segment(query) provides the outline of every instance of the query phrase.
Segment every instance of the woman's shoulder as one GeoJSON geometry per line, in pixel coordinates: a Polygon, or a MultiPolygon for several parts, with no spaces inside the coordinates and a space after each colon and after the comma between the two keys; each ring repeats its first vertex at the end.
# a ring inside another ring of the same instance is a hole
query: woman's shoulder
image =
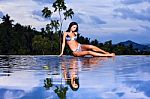
{"type": "Polygon", "coordinates": [[[66,33],[70,33],[68,32],[63,32],[66,33]]]}
{"type": "Polygon", "coordinates": [[[70,32],[65,32],[62,34],[66,35],[70,32]]]}

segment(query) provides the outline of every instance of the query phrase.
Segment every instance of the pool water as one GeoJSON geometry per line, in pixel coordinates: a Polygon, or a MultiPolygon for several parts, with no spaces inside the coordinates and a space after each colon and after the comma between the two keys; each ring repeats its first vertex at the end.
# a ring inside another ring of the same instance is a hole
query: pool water
{"type": "Polygon", "coordinates": [[[0,99],[150,99],[150,55],[140,56],[117,56],[112,58],[104,57],[81,57],[65,56],[61,57],[53,56],[21,56],[5,55],[0,57],[0,99]]]}

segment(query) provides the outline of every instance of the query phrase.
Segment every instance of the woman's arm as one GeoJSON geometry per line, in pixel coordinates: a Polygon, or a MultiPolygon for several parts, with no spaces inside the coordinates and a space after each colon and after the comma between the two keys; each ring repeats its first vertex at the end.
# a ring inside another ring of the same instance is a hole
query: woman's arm
{"type": "Polygon", "coordinates": [[[62,56],[64,51],[65,45],[65,40],[67,33],[65,31],[63,34],[63,41],[62,45],[61,54],[58,56],[62,56]]]}

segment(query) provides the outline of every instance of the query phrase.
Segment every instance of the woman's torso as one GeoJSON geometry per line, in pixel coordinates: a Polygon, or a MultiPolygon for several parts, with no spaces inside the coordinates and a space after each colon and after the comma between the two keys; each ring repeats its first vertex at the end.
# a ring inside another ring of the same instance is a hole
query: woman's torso
{"type": "Polygon", "coordinates": [[[77,36],[73,33],[71,33],[67,32],[66,38],[65,38],[68,45],[72,51],[77,49],[78,47],[78,42],[75,40],[77,40],[77,36]]]}

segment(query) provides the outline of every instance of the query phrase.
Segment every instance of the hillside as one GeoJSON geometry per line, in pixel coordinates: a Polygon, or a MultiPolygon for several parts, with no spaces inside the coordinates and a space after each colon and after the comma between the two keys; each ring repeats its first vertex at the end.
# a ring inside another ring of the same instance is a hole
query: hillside
{"type": "Polygon", "coordinates": [[[145,51],[150,51],[150,46],[148,45],[139,44],[134,42],[130,40],[128,40],[128,41],[117,43],[125,46],[129,46],[132,45],[133,47],[133,48],[145,51]]]}

